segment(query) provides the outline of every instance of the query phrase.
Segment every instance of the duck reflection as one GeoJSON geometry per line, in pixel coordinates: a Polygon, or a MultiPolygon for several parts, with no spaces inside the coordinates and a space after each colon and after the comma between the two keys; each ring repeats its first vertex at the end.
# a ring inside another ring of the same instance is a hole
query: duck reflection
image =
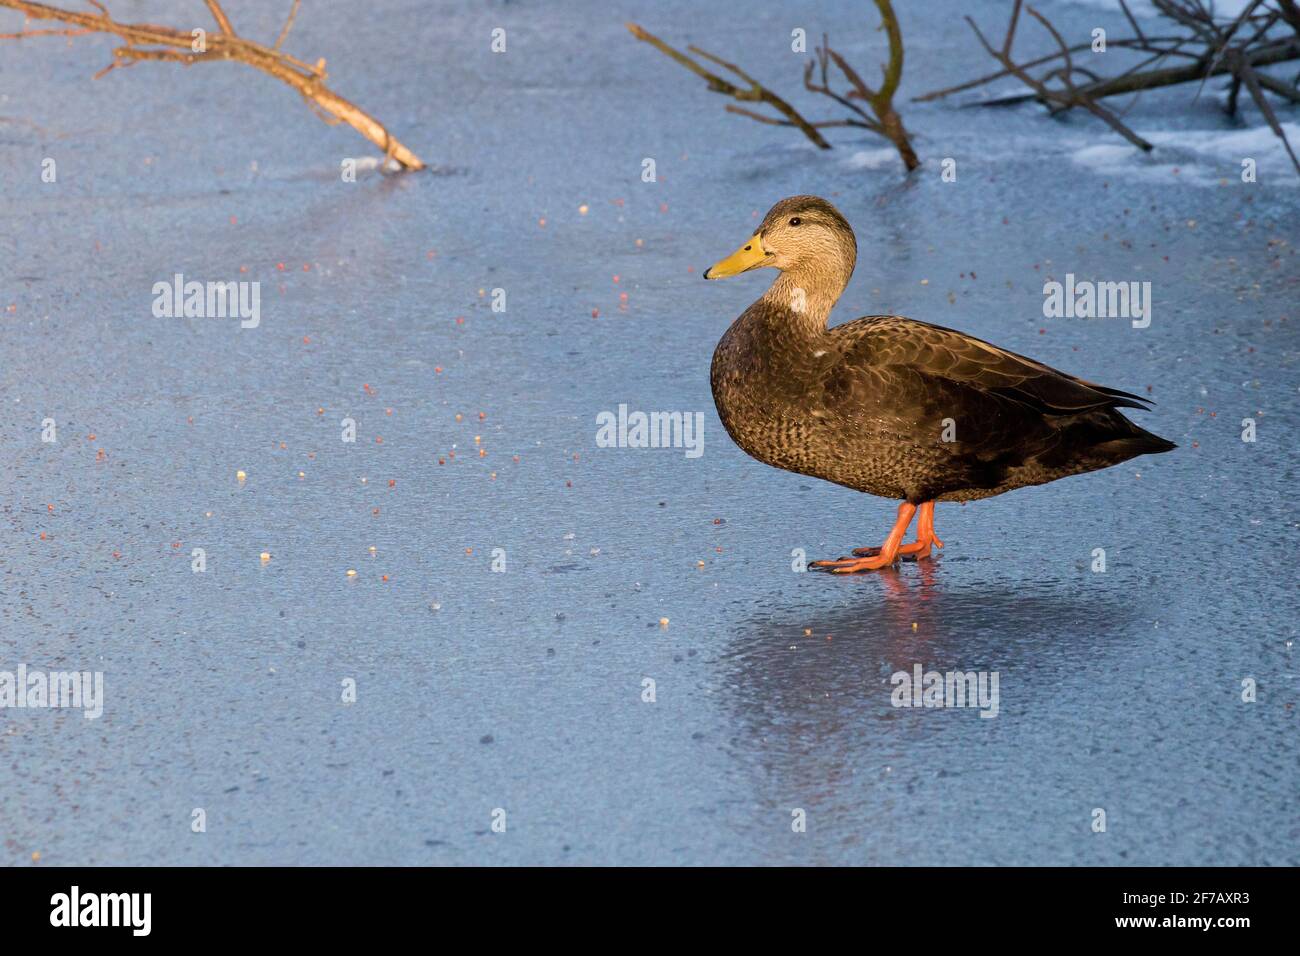
{"type": "Polygon", "coordinates": [[[732,755],[762,778],[755,791],[773,806],[864,813],[864,802],[881,812],[933,778],[960,775],[967,766],[987,773],[990,760],[1014,758],[1017,723],[1052,696],[1054,685],[1106,664],[1097,649],[1125,636],[1134,623],[1134,609],[1122,592],[1088,593],[1061,582],[949,587],[933,562],[921,562],[847,582],[852,593],[847,606],[792,608],[739,623],[723,657],[727,675],[721,704],[733,720],[732,755]],[[974,703],[963,711],[893,707],[891,674],[911,671],[917,663],[926,671],[1000,672],[1001,710],[996,719],[981,719],[974,703]]]}

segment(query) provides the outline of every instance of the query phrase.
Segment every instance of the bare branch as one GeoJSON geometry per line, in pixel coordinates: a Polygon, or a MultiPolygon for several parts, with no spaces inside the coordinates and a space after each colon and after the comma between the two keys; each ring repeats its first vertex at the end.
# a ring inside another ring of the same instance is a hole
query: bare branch
{"type": "Polygon", "coordinates": [[[1257,106],[1265,118],[1270,128],[1282,143],[1296,170],[1300,174],[1300,162],[1267,99],[1263,94],[1256,74],[1252,67],[1245,65],[1238,74],[1246,86],[1257,106]]]}
{"type": "Polygon", "coordinates": [[[709,89],[743,103],[764,103],[776,109],[781,119],[729,104],[726,111],[770,125],[797,127],[820,148],[831,148],[817,130],[834,127],[850,127],[866,129],[891,140],[909,172],[920,165],[892,99],[901,81],[904,49],[901,34],[890,0],[874,0],[882,19],[881,28],[888,36],[889,60],[882,68],[883,80],[880,90],[873,90],[844,58],[830,47],[826,37],[816,51],[817,60],[806,65],[804,72],[805,90],[827,97],[849,112],[851,116],[836,120],[809,122],[788,103],[769,90],[737,65],[692,45],[687,47],[688,52],[721,68],[739,78],[745,86],[738,86],[633,23],[627,23],[627,28],[637,39],[650,44],[706,81],[709,89]],[[833,62],[850,86],[846,92],[837,92],[829,82],[829,66],[833,62]],[[855,101],[862,101],[870,105],[870,114],[855,101]],[[814,81],[814,72],[819,73],[820,81],[814,81]]]}
{"type": "Polygon", "coordinates": [[[232,37],[236,35],[234,30],[227,16],[221,7],[218,0],[205,0],[207,6],[222,33],[232,37]]]}
{"type": "Polygon", "coordinates": [[[830,145],[810,123],[805,119],[787,102],[754,80],[738,67],[694,47],[689,48],[692,52],[729,70],[750,84],[749,90],[742,89],[714,73],[634,23],[627,23],[626,27],[637,39],[650,44],[680,64],[706,80],[711,91],[726,95],[743,102],[763,102],[773,107],[821,149],[829,149],[830,145]]]}
{"type": "Polygon", "coordinates": [[[805,68],[805,89],[829,97],[858,116],[860,122],[853,125],[862,125],[884,136],[884,128],[870,117],[863,109],[851,101],[854,90],[845,95],[834,92],[829,86],[827,64],[833,56],[844,71],[845,67],[838,55],[826,45],[827,39],[823,36],[823,46],[816,49],[817,64],[820,68],[821,82],[815,85],[811,79],[815,64],[809,62],[805,68]]]}
{"type": "Polygon", "coordinates": [[[11,33],[0,33],[0,39],[17,39],[41,36],[76,36],[89,34],[94,31],[86,29],[70,29],[49,29],[27,30],[11,33]]]}
{"type": "MultiPolygon", "coordinates": [[[[1211,73],[1218,65],[1229,49],[1230,41],[1240,27],[1260,4],[1263,0],[1252,0],[1229,28],[1224,36],[1206,73],[1193,98],[1193,103],[1198,99],[1206,81],[1211,73]]],[[[1264,33],[1272,24],[1272,20],[1262,29],[1264,33]]]]}
{"type": "MultiPolygon", "coordinates": [[[[733,104],[728,104],[723,108],[728,112],[744,116],[767,125],[782,126],[794,126],[790,121],[757,113],[733,104]]],[[[839,120],[820,121],[810,124],[819,129],[826,128],[855,127],[872,129],[876,131],[873,126],[867,123],[851,119],[841,119],[839,120]]]]}
{"type": "Polygon", "coordinates": [[[1108,41],[1110,45],[1152,54],[1118,75],[1103,78],[1073,63],[1072,54],[1087,49],[1087,45],[1068,46],[1051,22],[1031,7],[1026,8],[1058,45],[1058,53],[1017,65],[1011,53],[1022,0],[1014,0],[1009,27],[1000,49],[995,49],[970,17],[965,17],[984,48],[1004,69],[961,85],[923,95],[919,100],[932,100],[1014,75],[1032,92],[982,101],[975,106],[1002,106],[1034,100],[1047,106],[1051,116],[1079,107],[1097,116],[1143,150],[1152,148],[1098,102],[1102,98],[1190,82],[1198,82],[1197,95],[1211,76],[1230,76],[1225,110],[1235,116],[1242,89],[1246,89],[1300,172],[1300,164],[1265,93],[1265,89],[1289,103],[1300,104],[1300,89],[1260,71],[1265,66],[1300,59],[1300,4],[1295,0],[1251,0],[1232,18],[1217,19],[1203,0],[1151,0],[1159,13],[1187,32],[1176,36],[1150,37],[1143,32],[1125,0],[1119,4],[1136,36],[1108,41]],[[1037,79],[1027,73],[1030,68],[1061,61],[1037,79]],[[1273,29],[1280,24],[1290,26],[1295,36],[1276,36],[1273,29]],[[1191,62],[1166,68],[1158,65],[1175,56],[1191,62]],[[1089,82],[1078,84],[1075,77],[1086,77],[1089,82]]]}
{"type": "MultiPolygon", "coordinates": [[[[1154,50],[1154,44],[1167,42],[1176,44],[1172,47],[1159,50],[1156,59],[1174,55],[1188,57],[1199,61],[1200,57],[1193,54],[1180,52],[1177,48],[1180,38],[1176,37],[1161,37],[1149,40],[1145,38],[1138,39],[1126,38],[1108,40],[1108,46],[1143,51],[1154,50]]],[[[1004,69],[955,86],[934,91],[912,98],[912,102],[929,102],[984,85],[1013,75],[1010,70],[1004,69]]],[[[1059,59],[1064,55],[1059,51],[1022,63],[1021,68],[1028,69],[1043,65],[1059,59]]],[[[1071,53],[1087,51],[1092,48],[1090,42],[1079,44],[1069,47],[1071,53]]],[[[1021,101],[1034,97],[1018,97],[1021,101]]]]}
{"type": "Polygon", "coordinates": [[[1032,77],[1023,66],[1015,63],[1012,53],[1022,0],[1015,0],[1008,29],[1000,50],[994,49],[972,18],[965,18],[988,53],[1013,75],[1035,91],[1038,98],[1052,106],[1054,114],[1078,106],[1095,115],[1130,142],[1144,151],[1152,150],[1152,145],[1132,131],[1110,111],[1100,105],[1072,82],[1073,62],[1067,44],[1049,21],[1030,6],[1027,11],[1043,25],[1057,43],[1065,62],[1061,75],[1065,88],[1058,90],[1048,87],[1044,81],[1032,77]]]}
{"type": "Polygon", "coordinates": [[[811,91],[827,96],[857,115],[859,119],[845,124],[865,127],[891,140],[909,172],[921,165],[911,145],[910,138],[892,102],[902,76],[904,50],[901,34],[890,0],[874,0],[882,18],[881,29],[887,33],[889,45],[889,60],[882,67],[883,81],[880,90],[872,89],[848,62],[823,39],[823,44],[817,51],[821,80],[820,85],[812,82],[813,63],[805,67],[805,87],[811,91]],[[851,87],[846,94],[836,93],[829,87],[827,61],[834,63],[851,87]],[[875,118],[870,117],[852,100],[862,100],[870,106],[875,118]]]}
{"type": "MultiPolygon", "coordinates": [[[[80,28],[79,32],[112,34],[126,41],[126,46],[115,49],[113,63],[95,76],[100,77],[114,69],[140,61],[163,61],[191,65],[197,63],[234,60],[258,69],[295,89],[314,111],[329,117],[332,122],[344,121],[407,169],[421,169],[425,166],[418,156],[393,137],[381,122],[323,85],[326,78],[323,59],[312,66],[281,51],[235,35],[227,16],[217,0],[205,0],[221,31],[208,37],[206,53],[192,53],[190,32],[152,24],[129,24],[113,20],[104,6],[96,0],[88,0],[101,12],[95,13],[68,10],[25,0],[0,0],[0,6],[16,10],[35,20],[54,20],[80,28]]],[[[280,40],[286,36],[298,6],[296,1],[280,40]]]]}
{"type": "Polygon", "coordinates": [[[1145,37],[1141,28],[1137,21],[1131,12],[1128,5],[1127,0],[1119,0],[1121,8],[1132,29],[1139,39],[1145,42],[1145,37]]]}

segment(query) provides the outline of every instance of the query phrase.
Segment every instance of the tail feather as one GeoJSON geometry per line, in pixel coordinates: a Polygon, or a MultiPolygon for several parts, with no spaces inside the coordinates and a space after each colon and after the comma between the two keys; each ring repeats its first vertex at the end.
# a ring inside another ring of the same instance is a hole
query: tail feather
{"type": "Polygon", "coordinates": [[[1072,463],[1088,463],[1088,468],[1102,467],[1119,463],[1140,455],[1169,452],[1177,445],[1140,427],[1113,408],[1084,414],[1057,423],[1058,439],[1051,451],[1042,456],[1043,463],[1050,466],[1067,467],[1072,463]]]}
{"type": "Polygon", "coordinates": [[[1131,456],[1144,454],[1163,453],[1175,449],[1177,445],[1137,425],[1123,415],[1115,413],[1114,417],[1125,425],[1125,432],[1115,437],[1115,441],[1126,449],[1131,449],[1131,456]]]}
{"type": "Polygon", "coordinates": [[[1154,400],[1122,390],[1088,382],[1089,387],[1115,399],[1115,405],[1121,407],[1128,407],[1147,410],[1155,404],[1154,400]]]}
{"type": "Polygon", "coordinates": [[[1114,456],[1117,462],[1141,455],[1169,452],[1179,446],[1151,433],[1143,431],[1141,435],[1114,439],[1094,446],[1094,451],[1106,457],[1114,456]]]}

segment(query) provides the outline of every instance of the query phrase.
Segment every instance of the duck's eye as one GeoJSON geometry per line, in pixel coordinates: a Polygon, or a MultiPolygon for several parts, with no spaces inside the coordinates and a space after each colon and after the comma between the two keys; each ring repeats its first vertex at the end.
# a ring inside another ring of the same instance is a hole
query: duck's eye
{"type": "Polygon", "coordinates": [[[789,224],[791,226],[799,226],[802,221],[799,217],[795,217],[790,219],[789,224]]]}

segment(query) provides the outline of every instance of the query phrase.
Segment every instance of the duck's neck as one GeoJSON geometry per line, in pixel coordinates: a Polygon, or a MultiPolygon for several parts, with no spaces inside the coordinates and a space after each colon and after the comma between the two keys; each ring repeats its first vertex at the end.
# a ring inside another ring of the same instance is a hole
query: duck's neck
{"type": "Polygon", "coordinates": [[[821,264],[800,267],[782,272],[760,300],[767,307],[764,312],[771,315],[780,315],[790,330],[808,337],[817,337],[825,332],[831,311],[847,285],[851,272],[821,264]]]}

